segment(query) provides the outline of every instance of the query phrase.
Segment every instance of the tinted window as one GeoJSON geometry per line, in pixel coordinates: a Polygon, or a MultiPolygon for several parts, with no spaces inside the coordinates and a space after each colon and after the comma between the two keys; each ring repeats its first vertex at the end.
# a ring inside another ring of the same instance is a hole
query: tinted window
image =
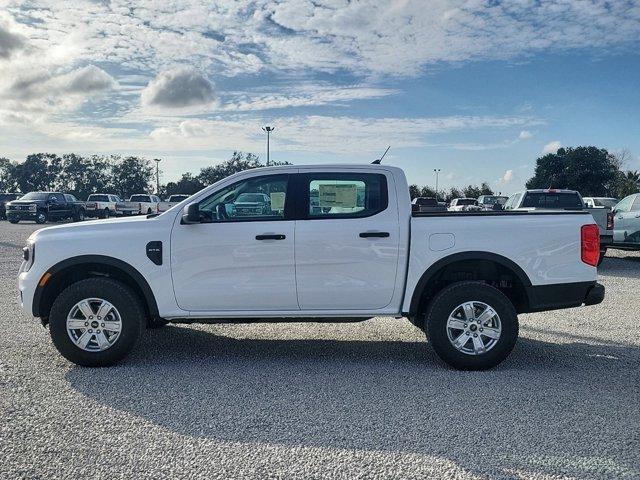
{"type": "Polygon", "coordinates": [[[421,206],[438,206],[438,204],[435,198],[419,197],[414,200],[414,203],[421,206]]]}
{"type": "Polygon", "coordinates": [[[521,206],[523,208],[563,209],[583,209],[583,204],[578,194],[576,193],[532,192],[527,192],[521,206]]]}
{"type": "Polygon", "coordinates": [[[52,193],[54,194],[50,194],[49,198],[50,200],[55,198],[55,200],[59,203],[64,203],[66,202],[65,197],[63,194],[57,193],[52,193]]]}
{"type": "Polygon", "coordinates": [[[457,199],[456,206],[463,205],[476,205],[477,203],[478,202],[474,199],[457,199]]]}
{"type": "Polygon", "coordinates": [[[273,175],[267,176],[250,178],[233,184],[218,191],[199,203],[200,211],[206,220],[217,222],[222,222],[268,220],[279,220],[284,219],[288,185],[288,175],[273,175]],[[260,202],[249,202],[247,199],[259,198],[260,202]]]}
{"type": "Polygon", "coordinates": [[[371,216],[386,209],[388,204],[386,179],[384,175],[380,174],[338,173],[318,173],[304,175],[305,192],[308,218],[342,218],[371,216]]]}
{"type": "Polygon", "coordinates": [[[593,199],[593,201],[596,206],[605,206],[603,207],[613,208],[618,202],[618,200],[614,198],[597,198],[593,199]]]}
{"type": "Polygon", "coordinates": [[[146,202],[148,203],[152,201],[148,195],[133,195],[130,197],[130,201],[135,202],[146,202]]]}
{"type": "Polygon", "coordinates": [[[109,201],[107,195],[93,194],[87,198],[87,201],[108,202],[109,201]]]}
{"type": "Polygon", "coordinates": [[[170,202],[180,202],[188,198],[190,196],[188,195],[171,195],[168,200],[170,202]]]}
{"type": "Polygon", "coordinates": [[[69,194],[65,194],[64,196],[66,201],[72,203],[72,202],[76,202],[77,200],[74,196],[69,194]]]}

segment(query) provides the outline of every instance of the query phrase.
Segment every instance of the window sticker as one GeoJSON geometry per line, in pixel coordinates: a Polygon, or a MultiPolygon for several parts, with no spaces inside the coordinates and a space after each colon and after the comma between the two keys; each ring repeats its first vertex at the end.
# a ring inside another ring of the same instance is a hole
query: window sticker
{"type": "Polygon", "coordinates": [[[354,208],[357,204],[357,188],[355,184],[321,184],[319,187],[319,207],[331,207],[354,208]]]}
{"type": "Polygon", "coordinates": [[[279,211],[284,210],[285,200],[286,195],[285,192],[271,192],[270,194],[271,210],[275,211],[279,211]]]}

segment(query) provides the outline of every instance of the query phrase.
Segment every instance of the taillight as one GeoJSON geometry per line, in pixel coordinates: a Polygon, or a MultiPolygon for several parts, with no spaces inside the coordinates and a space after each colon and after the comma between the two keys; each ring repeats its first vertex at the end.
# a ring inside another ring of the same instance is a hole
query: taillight
{"type": "Polygon", "coordinates": [[[599,260],[600,250],[600,237],[598,225],[593,224],[581,226],[581,258],[584,263],[593,266],[597,266],[599,260]]]}
{"type": "Polygon", "coordinates": [[[608,212],[607,215],[607,227],[606,225],[607,230],[613,230],[614,228],[614,215],[612,212],[608,212]]]}

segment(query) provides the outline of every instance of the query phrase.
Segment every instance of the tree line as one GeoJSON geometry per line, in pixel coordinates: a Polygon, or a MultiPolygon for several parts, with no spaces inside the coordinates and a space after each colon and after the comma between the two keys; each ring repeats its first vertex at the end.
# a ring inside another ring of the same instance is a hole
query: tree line
{"type": "MultiPolygon", "coordinates": [[[[23,163],[0,157],[0,192],[59,191],[72,194],[81,199],[86,199],[92,193],[114,193],[125,199],[136,193],[155,191],[155,169],[152,160],[137,156],[103,155],[84,156],[72,153],[61,155],[46,153],[29,154],[23,163]]],[[[606,150],[591,146],[581,147],[561,148],[555,153],[545,155],[537,159],[535,174],[526,184],[526,188],[565,188],[579,191],[584,196],[608,196],[620,198],[639,191],[640,181],[640,172],[625,170],[624,166],[631,156],[627,150],[613,155],[606,150]]],[[[255,154],[235,151],[229,159],[219,164],[202,168],[197,175],[186,171],[178,180],[160,186],[160,197],[166,197],[175,194],[192,194],[234,173],[245,170],[265,166],[255,154]]],[[[453,187],[448,190],[438,192],[438,199],[450,201],[454,198],[465,197],[473,198],[494,193],[486,181],[478,185],[470,185],[461,188],[453,187]]],[[[411,197],[436,197],[436,193],[432,187],[412,184],[409,188],[411,197]]],[[[287,162],[270,162],[274,165],[287,164],[287,162]]]]}

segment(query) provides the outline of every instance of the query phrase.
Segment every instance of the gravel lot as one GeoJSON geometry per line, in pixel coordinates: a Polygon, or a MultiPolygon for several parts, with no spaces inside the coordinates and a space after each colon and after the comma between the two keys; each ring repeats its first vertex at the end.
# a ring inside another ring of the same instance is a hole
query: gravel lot
{"type": "Polygon", "coordinates": [[[70,365],[55,352],[46,329],[18,309],[15,279],[22,245],[36,225],[0,223],[0,478],[332,478],[640,478],[640,325],[640,254],[612,251],[601,267],[601,280],[607,288],[607,299],[600,306],[521,316],[521,338],[509,360],[490,372],[455,372],[438,361],[419,331],[404,320],[381,318],[358,324],[326,325],[300,324],[232,326],[172,326],[149,332],[132,355],[122,365],[107,369],[87,369],[70,365]]]}

